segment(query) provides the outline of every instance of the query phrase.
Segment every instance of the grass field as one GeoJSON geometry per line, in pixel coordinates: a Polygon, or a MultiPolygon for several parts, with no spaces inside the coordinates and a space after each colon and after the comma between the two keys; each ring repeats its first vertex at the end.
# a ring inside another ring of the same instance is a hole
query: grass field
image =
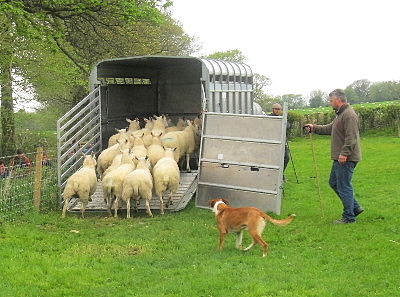
{"type": "MultiPolygon", "coordinates": [[[[261,257],[262,251],[258,245],[246,253],[234,248],[234,235],[228,236],[222,251],[217,251],[218,235],[212,211],[195,208],[193,200],[184,211],[148,218],[144,214],[134,215],[132,219],[114,219],[98,213],[89,214],[86,219],[79,219],[77,214],[69,214],[65,220],[60,218],[61,212],[26,216],[22,220],[12,224],[0,225],[0,296],[153,296],[211,296],[216,297],[255,296],[319,296],[400,296],[399,267],[400,245],[400,219],[397,213],[400,195],[399,182],[399,156],[400,138],[376,135],[362,136],[363,161],[357,166],[353,183],[357,198],[366,211],[359,216],[357,223],[348,225],[333,225],[332,221],[341,217],[341,204],[327,184],[331,163],[329,159],[329,137],[315,135],[313,139],[320,182],[324,213],[322,219],[309,137],[297,138],[289,142],[299,183],[298,183],[291,163],[286,170],[281,216],[270,214],[277,219],[296,212],[297,216],[289,226],[281,227],[268,224],[263,236],[269,244],[269,252],[266,258],[261,257]]],[[[244,239],[245,245],[249,240],[247,234],[244,239]]]]}

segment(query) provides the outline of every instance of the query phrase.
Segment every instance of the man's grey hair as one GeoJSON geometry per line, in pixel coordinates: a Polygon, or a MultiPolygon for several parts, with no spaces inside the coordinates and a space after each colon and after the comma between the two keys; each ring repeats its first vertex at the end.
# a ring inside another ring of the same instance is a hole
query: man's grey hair
{"type": "Polygon", "coordinates": [[[347,99],[344,91],[340,89],[337,89],[333,90],[333,91],[329,93],[329,97],[334,97],[341,98],[339,99],[343,102],[347,102],[347,99]]]}

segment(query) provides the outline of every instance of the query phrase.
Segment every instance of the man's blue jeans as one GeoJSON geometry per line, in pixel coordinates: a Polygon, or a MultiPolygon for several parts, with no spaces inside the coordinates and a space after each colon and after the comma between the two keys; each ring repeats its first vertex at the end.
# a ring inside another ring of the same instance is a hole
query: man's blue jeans
{"type": "Polygon", "coordinates": [[[355,221],[355,217],[354,210],[361,207],[360,206],[354,197],[352,182],[352,178],[354,170],[358,162],[347,162],[341,165],[338,161],[334,161],[332,167],[329,180],[329,184],[342,201],[343,207],[343,211],[342,218],[351,221],[355,221]]]}

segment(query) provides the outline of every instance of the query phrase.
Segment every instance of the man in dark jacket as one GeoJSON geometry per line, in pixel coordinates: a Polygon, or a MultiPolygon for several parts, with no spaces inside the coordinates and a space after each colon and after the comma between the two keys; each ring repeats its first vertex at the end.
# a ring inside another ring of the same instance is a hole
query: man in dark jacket
{"type": "MultiPolygon", "coordinates": [[[[272,113],[268,114],[270,116],[282,116],[282,106],[278,103],[274,103],[272,107],[272,113]]],[[[290,160],[290,153],[288,145],[286,140],[285,148],[284,161],[284,172],[290,160]]],[[[288,131],[290,128],[290,124],[291,123],[287,122],[286,130],[286,136],[288,135],[288,131]]]]}
{"type": "Polygon", "coordinates": [[[343,205],[343,211],[341,219],[334,221],[335,224],[341,224],[354,223],[356,216],[363,212],[363,209],[355,199],[352,184],[352,175],[357,164],[361,159],[361,154],[359,130],[359,120],[356,113],[348,103],[344,92],[340,89],[336,89],[329,94],[330,105],[336,112],[336,117],[330,124],[324,125],[319,125],[307,124],[306,127],[309,132],[313,132],[317,134],[324,134],[331,135],[331,158],[333,162],[329,180],[329,184],[341,200],[343,205]]]}

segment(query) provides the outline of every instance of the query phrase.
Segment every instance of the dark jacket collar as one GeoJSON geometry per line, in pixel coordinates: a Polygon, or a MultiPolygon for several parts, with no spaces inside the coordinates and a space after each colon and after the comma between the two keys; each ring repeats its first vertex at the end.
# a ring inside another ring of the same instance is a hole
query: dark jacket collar
{"type": "Polygon", "coordinates": [[[346,103],[340,107],[336,112],[337,116],[338,115],[340,114],[350,106],[348,103],[346,103]]]}

